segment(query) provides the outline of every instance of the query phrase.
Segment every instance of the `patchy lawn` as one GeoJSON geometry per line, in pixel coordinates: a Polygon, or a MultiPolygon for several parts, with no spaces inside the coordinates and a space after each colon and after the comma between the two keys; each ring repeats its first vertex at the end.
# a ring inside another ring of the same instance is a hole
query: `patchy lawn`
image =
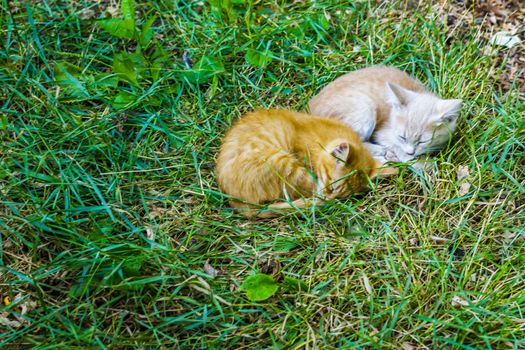
{"type": "Polygon", "coordinates": [[[0,7],[0,322],[0,348],[261,348],[494,349],[525,347],[525,240],[524,43],[492,43],[497,32],[523,40],[523,5],[515,1],[457,2],[372,1],[368,2],[211,0],[205,1],[129,1],[48,1],[4,1],[0,7]],[[367,195],[333,202],[317,210],[265,221],[251,221],[234,214],[217,188],[213,172],[214,158],[225,130],[244,112],[261,106],[305,110],[309,99],[324,85],[345,72],[374,64],[394,65],[410,72],[442,97],[465,99],[458,132],[449,146],[436,156],[436,168],[426,173],[405,165],[398,176],[380,182],[367,195]],[[240,287],[252,274],[267,273],[279,288],[272,298],[252,302],[240,287]]]}

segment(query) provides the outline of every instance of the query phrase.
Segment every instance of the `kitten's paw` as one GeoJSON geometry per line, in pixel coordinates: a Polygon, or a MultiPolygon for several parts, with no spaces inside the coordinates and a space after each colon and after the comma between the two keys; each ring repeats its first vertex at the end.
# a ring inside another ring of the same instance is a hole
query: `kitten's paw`
{"type": "Polygon", "coordinates": [[[399,162],[400,161],[396,154],[392,151],[390,150],[386,150],[385,156],[384,156],[387,161],[395,162],[399,162]]]}
{"type": "Polygon", "coordinates": [[[392,163],[397,163],[401,161],[399,159],[394,152],[389,150],[385,150],[385,153],[381,155],[374,155],[374,159],[381,164],[392,163]]]}

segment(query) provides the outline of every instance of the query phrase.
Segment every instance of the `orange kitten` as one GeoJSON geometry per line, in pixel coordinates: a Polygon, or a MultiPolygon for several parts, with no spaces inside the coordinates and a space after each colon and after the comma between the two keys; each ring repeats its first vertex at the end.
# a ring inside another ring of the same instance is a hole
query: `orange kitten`
{"type": "Polygon", "coordinates": [[[401,161],[408,161],[420,155],[436,151],[443,147],[449,140],[456,127],[457,118],[463,101],[459,99],[444,100],[426,90],[421,83],[404,72],[394,67],[375,66],[350,72],[338,78],[326,86],[309,101],[310,112],[319,115],[338,119],[354,129],[360,136],[365,145],[379,161],[386,162],[387,154],[401,161]]]}
{"type": "Polygon", "coordinates": [[[252,204],[271,204],[268,209],[281,210],[296,207],[303,208],[315,203],[314,197],[329,199],[346,196],[350,194],[363,191],[368,183],[367,176],[374,177],[377,173],[378,164],[364,147],[357,134],[350,128],[337,120],[284,110],[262,110],[250,113],[238,120],[225,136],[217,158],[216,171],[220,188],[223,192],[235,198],[230,201],[232,207],[249,209],[244,211],[246,216],[256,215],[263,217],[275,216],[272,212],[256,212],[252,204]],[[288,197],[293,203],[281,202],[288,197]]]}

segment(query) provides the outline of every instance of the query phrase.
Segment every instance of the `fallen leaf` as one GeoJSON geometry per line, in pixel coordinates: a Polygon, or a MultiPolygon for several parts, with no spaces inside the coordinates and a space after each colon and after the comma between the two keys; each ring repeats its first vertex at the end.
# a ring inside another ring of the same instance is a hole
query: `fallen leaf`
{"type": "Polygon", "coordinates": [[[5,317],[0,316],[0,325],[3,325],[8,327],[17,328],[21,326],[21,322],[10,320],[5,317]]]}
{"type": "Polygon", "coordinates": [[[503,235],[505,239],[510,240],[516,237],[517,233],[515,232],[506,231],[503,235]]]}
{"type": "Polygon", "coordinates": [[[81,10],[78,15],[79,15],[80,19],[85,20],[87,20],[92,19],[96,17],[96,14],[94,10],[89,8],[85,8],[81,10]]]}
{"type": "Polygon", "coordinates": [[[204,271],[213,278],[214,278],[219,275],[219,271],[214,268],[210,265],[208,260],[207,260],[204,265],[204,271]]]}
{"type": "Polygon", "coordinates": [[[413,350],[417,349],[416,346],[413,345],[409,343],[406,342],[401,344],[401,349],[404,350],[413,350]]]}
{"type": "Polygon", "coordinates": [[[518,35],[515,35],[511,32],[505,31],[501,31],[499,32],[498,32],[491,38],[490,43],[495,45],[502,46],[509,48],[511,48],[515,46],[520,44],[522,42],[518,35]]]}
{"type": "Polygon", "coordinates": [[[458,181],[469,176],[470,176],[470,174],[468,166],[460,165],[457,170],[457,179],[458,181]]]}
{"type": "Polygon", "coordinates": [[[26,323],[29,323],[29,321],[21,316],[25,315],[28,312],[36,306],[36,302],[32,301],[27,298],[24,302],[21,302],[23,298],[22,293],[18,293],[12,302],[7,295],[2,302],[7,306],[14,303],[18,309],[20,314],[14,314],[17,320],[11,320],[7,317],[11,316],[8,312],[4,312],[0,313],[0,325],[9,326],[7,327],[17,328],[21,326],[26,323]]]}
{"type": "Polygon", "coordinates": [[[149,227],[146,227],[146,235],[148,239],[148,240],[153,241],[155,240],[155,235],[153,229],[149,227]]]}
{"type": "Polygon", "coordinates": [[[458,191],[460,195],[461,196],[462,196],[468,193],[470,189],[471,185],[469,182],[465,182],[461,184],[459,189],[458,191]]]}
{"type": "Polygon", "coordinates": [[[106,10],[111,16],[113,18],[118,17],[120,14],[120,10],[118,6],[119,5],[111,5],[107,7],[106,10]]]}
{"type": "Polygon", "coordinates": [[[454,296],[451,300],[451,305],[455,307],[465,307],[469,305],[469,302],[463,298],[458,296],[454,296]]]}
{"type": "Polygon", "coordinates": [[[462,196],[468,193],[470,189],[471,185],[471,183],[466,180],[470,175],[469,169],[468,166],[460,165],[457,170],[457,179],[459,183],[463,180],[464,180],[460,185],[458,192],[462,196]]]}
{"type": "Polygon", "coordinates": [[[449,240],[449,239],[436,236],[428,235],[429,239],[437,242],[448,242],[449,240]]]}
{"type": "Polygon", "coordinates": [[[367,276],[363,273],[362,278],[363,283],[366,291],[369,295],[373,295],[373,290],[371,286],[370,282],[367,276]]]}
{"type": "Polygon", "coordinates": [[[275,294],[279,288],[279,284],[274,280],[272,276],[260,273],[258,274],[247,277],[241,286],[241,290],[245,291],[248,299],[256,301],[261,301],[265,300],[269,298],[275,294]]]}
{"type": "MultiPolygon", "coordinates": [[[[19,306],[21,311],[20,312],[21,315],[24,315],[29,311],[37,306],[36,302],[32,301],[28,298],[23,302],[19,304],[19,301],[22,301],[23,297],[22,293],[18,293],[15,297],[15,298],[13,302],[19,306]]],[[[28,320],[26,320],[19,318],[22,322],[28,320]]]]}
{"type": "Polygon", "coordinates": [[[13,244],[12,240],[8,238],[9,239],[4,240],[3,244],[3,248],[6,249],[10,248],[14,245],[13,244]]]}

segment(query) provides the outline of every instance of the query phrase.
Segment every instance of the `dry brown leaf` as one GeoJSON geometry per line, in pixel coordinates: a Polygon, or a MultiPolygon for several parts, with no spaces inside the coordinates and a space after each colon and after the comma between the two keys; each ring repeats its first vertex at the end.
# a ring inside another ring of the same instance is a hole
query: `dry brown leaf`
{"type": "Polygon", "coordinates": [[[518,45],[522,42],[518,35],[516,35],[508,31],[501,31],[496,33],[495,33],[493,37],[491,38],[490,43],[495,45],[507,47],[505,48],[511,48],[518,45]]]}
{"type": "Polygon", "coordinates": [[[207,260],[204,265],[204,271],[213,278],[214,278],[219,275],[219,271],[212,267],[208,260],[207,260]]]}
{"type": "Polygon", "coordinates": [[[436,236],[430,235],[428,237],[429,239],[434,241],[437,242],[448,242],[449,240],[449,239],[436,236]]]}
{"type": "Polygon", "coordinates": [[[112,18],[119,17],[120,13],[120,9],[118,5],[119,4],[113,4],[115,5],[111,5],[106,8],[106,11],[110,14],[112,18]]]}
{"type": "Polygon", "coordinates": [[[146,227],[146,235],[148,239],[148,240],[153,241],[155,240],[155,235],[153,229],[150,227],[146,227]]]}
{"type": "Polygon", "coordinates": [[[506,239],[514,239],[512,238],[516,237],[517,233],[515,232],[505,231],[507,232],[503,233],[503,237],[506,239]]]}
{"type": "Polygon", "coordinates": [[[0,316],[0,325],[3,325],[9,327],[15,328],[19,328],[22,324],[21,322],[13,320],[10,320],[6,317],[0,316]]]}
{"type": "MultiPolygon", "coordinates": [[[[22,293],[18,293],[15,297],[13,303],[19,304],[17,306],[21,309],[20,314],[23,315],[30,311],[37,306],[36,302],[33,301],[28,298],[25,298],[25,302],[19,303],[24,297],[23,297],[22,293]]],[[[21,317],[17,316],[18,320],[23,323],[28,321],[27,320],[21,317]]]]}
{"type": "Polygon", "coordinates": [[[462,196],[468,193],[470,189],[471,185],[472,184],[466,180],[470,176],[470,172],[468,166],[460,165],[457,170],[457,178],[458,182],[464,181],[460,184],[460,186],[458,191],[461,196],[462,196]]]}
{"type": "Polygon", "coordinates": [[[24,315],[37,306],[36,302],[32,301],[28,298],[25,298],[25,302],[21,302],[23,298],[22,293],[18,293],[12,302],[6,301],[4,301],[5,305],[14,304],[20,310],[18,314],[14,314],[14,317],[16,317],[16,320],[9,319],[10,313],[6,312],[0,313],[0,324],[5,326],[14,328],[18,328],[24,324],[29,323],[29,321],[21,316],[24,315]]]}
{"type": "Polygon", "coordinates": [[[451,300],[451,305],[455,307],[465,307],[469,305],[469,302],[465,299],[461,297],[457,296],[454,296],[451,300]]]}
{"type": "Polygon", "coordinates": [[[95,11],[91,8],[83,8],[79,13],[79,17],[83,20],[88,20],[92,19],[96,17],[96,15],[95,11]]]}
{"type": "Polygon", "coordinates": [[[461,184],[459,189],[458,191],[460,195],[461,196],[462,196],[468,193],[470,189],[471,185],[469,182],[465,182],[461,184]]]}
{"type": "Polygon", "coordinates": [[[417,349],[417,347],[407,342],[401,344],[401,349],[404,350],[413,350],[417,349]]]}
{"type": "Polygon", "coordinates": [[[463,165],[459,165],[457,171],[457,179],[458,181],[469,176],[470,176],[470,172],[468,166],[463,165]]]}
{"type": "Polygon", "coordinates": [[[362,280],[366,291],[369,295],[373,295],[373,290],[371,286],[370,282],[367,276],[363,272],[362,276],[362,280]]]}

